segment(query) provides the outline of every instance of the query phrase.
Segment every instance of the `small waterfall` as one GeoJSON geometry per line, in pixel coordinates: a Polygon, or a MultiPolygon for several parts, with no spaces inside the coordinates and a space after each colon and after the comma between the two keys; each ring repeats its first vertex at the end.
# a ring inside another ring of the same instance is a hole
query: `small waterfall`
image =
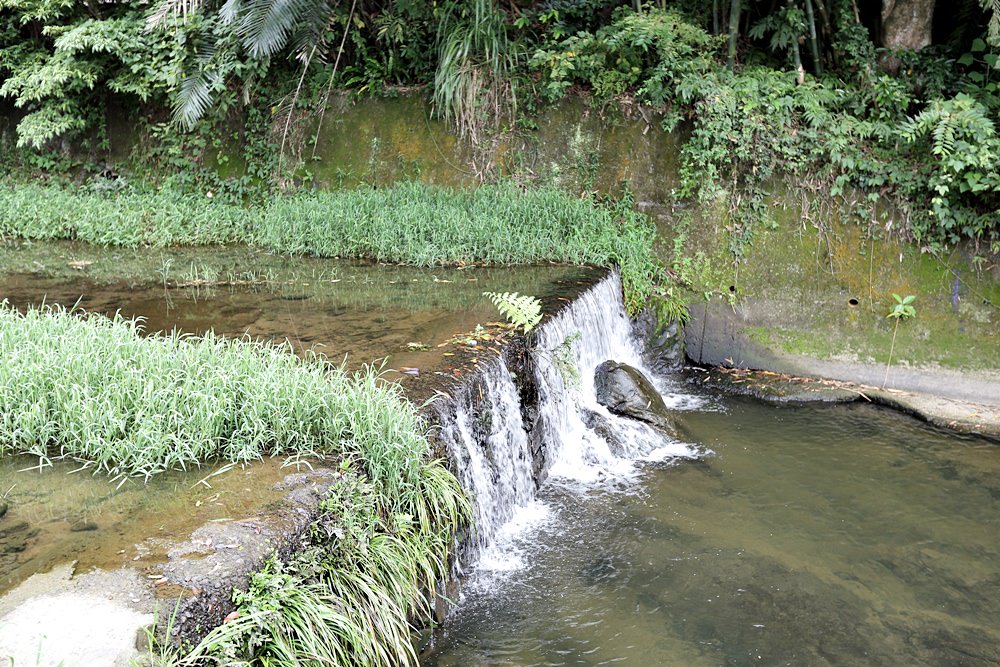
{"type": "Polygon", "coordinates": [[[594,369],[608,359],[631,365],[652,377],[644,362],[623,303],[619,274],[613,272],[540,327],[528,366],[531,377],[520,377],[521,385],[529,381],[537,395],[537,406],[524,407],[510,369],[502,357],[492,361],[452,404],[454,412],[443,419],[441,434],[463,485],[470,491],[475,501],[476,533],[459,549],[460,572],[475,564],[494,570],[516,567],[517,551],[511,548],[510,536],[544,517],[545,507],[536,501],[537,485],[546,479],[571,487],[588,487],[608,481],[627,480],[637,458],[693,457],[696,451],[689,445],[672,441],[646,424],[614,415],[597,402],[594,391],[594,369]],[[615,437],[618,448],[586,425],[587,415],[597,415],[615,437]],[[567,373],[563,360],[572,362],[578,373],[567,373]]]}
{"type": "Polygon", "coordinates": [[[623,303],[621,282],[617,273],[613,273],[580,297],[568,308],[547,322],[539,333],[536,346],[535,378],[539,394],[538,436],[545,443],[546,467],[549,476],[565,481],[575,481],[588,484],[632,470],[634,460],[655,455],[690,455],[690,449],[685,445],[671,446],[665,442],[663,435],[644,423],[618,417],[597,402],[594,389],[594,373],[597,366],[609,359],[635,367],[651,378],[653,374],[644,362],[623,303]],[[579,335],[579,339],[573,346],[573,359],[579,374],[577,388],[555,361],[555,350],[579,335]],[[608,441],[585,424],[587,413],[598,415],[621,436],[615,440],[627,447],[613,454],[608,441]]]}
{"type": "Polygon", "coordinates": [[[495,541],[500,531],[512,520],[517,509],[530,505],[535,497],[536,489],[527,432],[522,417],[519,395],[510,372],[501,357],[484,369],[478,382],[467,388],[466,394],[457,403],[451,422],[443,427],[441,437],[446,443],[463,487],[471,491],[475,502],[475,533],[459,552],[459,570],[468,562],[476,561],[495,541]]]}

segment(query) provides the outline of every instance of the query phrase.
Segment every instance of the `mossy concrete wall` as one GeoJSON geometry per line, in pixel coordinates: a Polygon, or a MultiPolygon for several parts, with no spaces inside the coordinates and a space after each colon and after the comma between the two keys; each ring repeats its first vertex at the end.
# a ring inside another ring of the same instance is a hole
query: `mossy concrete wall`
{"type": "Polygon", "coordinates": [[[437,185],[468,187],[477,184],[487,163],[494,165],[496,173],[560,184],[571,189],[619,192],[625,182],[641,201],[659,205],[668,201],[677,184],[679,137],[661,131],[655,116],[638,114],[627,118],[620,112],[601,113],[580,99],[572,99],[541,113],[534,121],[537,128],[520,132],[478,153],[456,137],[446,122],[432,118],[429,103],[422,95],[410,94],[387,98],[373,98],[354,103],[345,97],[337,99],[325,115],[314,153],[310,148],[305,169],[323,187],[354,187],[362,183],[384,185],[400,179],[417,179],[437,185]]]}
{"type": "MultiPolygon", "coordinates": [[[[770,205],[774,225],[761,225],[741,262],[729,253],[728,217],[725,210],[688,205],[676,199],[682,135],[664,133],[656,116],[645,111],[601,113],[582,99],[572,99],[542,112],[534,121],[537,126],[496,147],[493,156],[500,173],[559,185],[573,190],[617,194],[626,182],[641,207],[649,212],[661,232],[660,254],[668,264],[693,257],[691,311],[698,312],[708,291],[710,307],[726,309],[738,317],[740,335],[765,350],[811,358],[847,359],[876,367],[887,362],[894,322],[886,318],[895,294],[916,296],[917,318],[900,324],[893,354],[894,366],[942,367],[976,371],[1000,370],[1000,267],[988,260],[977,260],[974,248],[964,247],[936,255],[898,237],[907,212],[880,208],[867,223],[845,214],[851,205],[819,195],[802,196],[791,183],[774,182],[770,205]]],[[[320,186],[353,187],[363,183],[383,185],[405,177],[441,185],[469,188],[477,183],[476,155],[458,140],[445,123],[431,118],[427,99],[416,94],[354,102],[341,97],[327,114],[310,170],[320,186]]],[[[723,356],[704,360],[724,363],[731,355],[723,356]]]]}

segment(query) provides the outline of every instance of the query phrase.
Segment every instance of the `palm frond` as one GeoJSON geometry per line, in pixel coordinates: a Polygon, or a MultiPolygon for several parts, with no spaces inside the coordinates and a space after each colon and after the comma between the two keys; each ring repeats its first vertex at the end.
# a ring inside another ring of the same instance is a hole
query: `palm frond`
{"type": "Polygon", "coordinates": [[[182,22],[186,20],[188,16],[198,11],[203,3],[203,0],[164,0],[147,15],[147,29],[151,30],[158,27],[166,25],[170,17],[179,18],[182,22]]]}
{"type": "Polygon", "coordinates": [[[222,83],[221,74],[216,70],[201,70],[181,81],[173,101],[173,115],[176,122],[186,129],[191,129],[204,114],[213,102],[213,93],[222,83]]]}
{"type": "Polygon", "coordinates": [[[274,55],[292,41],[296,42],[296,48],[300,54],[318,44],[322,37],[323,31],[332,11],[331,5],[325,0],[251,0],[245,4],[242,18],[237,29],[243,45],[252,58],[261,58],[274,55]]]}

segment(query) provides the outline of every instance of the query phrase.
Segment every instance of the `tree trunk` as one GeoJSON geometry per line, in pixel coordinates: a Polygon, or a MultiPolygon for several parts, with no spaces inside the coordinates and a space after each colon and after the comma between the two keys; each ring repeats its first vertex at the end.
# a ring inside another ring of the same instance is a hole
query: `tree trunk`
{"type": "Polygon", "coordinates": [[[822,75],[822,65],[818,43],[815,17],[812,0],[805,0],[806,12],[809,31],[809,36],[811,53],[813,60],[814,70],[817,76],[822,75]]]}
{"type": "Polygon", "coordinates": [[[892,50],[904,49],[919,50],[931,44],[933,15],[935,0],[882,0],[882,46],[892,50]]]}
{"type": "Polygon", "coordinates": [[[737,41],[739,30],[739,23],[741,11],[741,0],[731,0],[729,24],[728,57],[727,60],[729,70],[734,72],[737,41]]]}

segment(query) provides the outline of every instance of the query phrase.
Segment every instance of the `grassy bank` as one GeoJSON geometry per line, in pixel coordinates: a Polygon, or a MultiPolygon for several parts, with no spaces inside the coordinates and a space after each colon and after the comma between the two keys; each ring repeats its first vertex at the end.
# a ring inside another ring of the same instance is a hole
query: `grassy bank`
{"type": "Polygon", "coordinates": [[[474,190],[457,191],[404,182],[388,188],[313,193],[273,198],[266,206],[240,206],[203,196],[170,192],[122,192],[106,194],[26,184],[0,187],[0,237],[44,240],[75,239],[103,245],[156,246],[245,243],[277,252],[328,257],[346,257],[429,266],[475,263],[502,265],[549,261],[621,267],[629,310],[637,311],[664,276],[652,250],[655,230],[644,217],[625,206],[609,207],[550,188],[524,190],[510,183],[484,186],[474,190]]]}
{"type": "Polygon", "coordinates": [[[284,349],[246,341],[187,337],[176,334],[153,338],[140,336],[140,321],[98,316],[80,317],[58,308],[31,309],[25,315],[2,303],[0,315],[0,455],[26,454],[38,457],[42,465],[52,458],[67,458],[111,475],[148,476],[170,469],[182,469],[215,459],[246,463],[268,455],[331,454],[354,456],[379,466],[372,475],[397,495],[413,482],[427,449],[417,414],[395,386],[379,383],[373,371],[354,376],[321,363],[302,361],[284,349]]]}
{"type": "Polygon", "coordinates": [[[301,361],[287,350],[246,341],[172,336],[144,338],[136,320],[77,315],[58,308],[32,309],[23,314],[2,303],[0,315],[0,455],[27,454],[38,457],[41,465],[59,456],[112,475],[150,475],[211,460],[247,461],[274,454],[331,454],[341,459],[340,475],[304,550],[289,563],[274,562],[254,577],[250,590],[236,594],[241,618],[213,632],[183,664],[297,664],[305,654],[324,664],[391,666],[416,664],[410,637],[410,621],[429,616],[429,593],[448,576],[448,554],[458,528],[469,521],[469,504],[455,477],[431,453],[421,418],[396,385],[381,382],[372,370],[353,376],[315,360],[301,361]]]}

